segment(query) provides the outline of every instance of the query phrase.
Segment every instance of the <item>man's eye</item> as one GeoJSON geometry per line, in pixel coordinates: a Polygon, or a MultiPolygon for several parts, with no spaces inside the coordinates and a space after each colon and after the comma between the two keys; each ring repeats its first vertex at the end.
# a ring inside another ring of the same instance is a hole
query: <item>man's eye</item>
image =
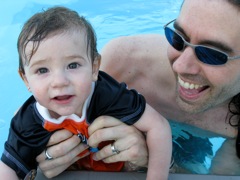
{"type": "Polygon", "coordinates": [[[77,63],[72,63],[68,65],[68,68],[71,69],[75,69],[79,67],[80,65],[77,63]]]}
{"type": "Polygon", "coordinates": [[[46,68],[40,68],[36,71],[40,74],[43,74],[48,72],[48,69],[46,68]]]}

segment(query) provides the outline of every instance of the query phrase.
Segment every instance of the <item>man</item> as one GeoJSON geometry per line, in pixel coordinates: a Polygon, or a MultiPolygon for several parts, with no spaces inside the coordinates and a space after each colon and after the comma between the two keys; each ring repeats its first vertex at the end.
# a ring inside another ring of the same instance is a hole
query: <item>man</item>
{"type": "MultiPolygon", "coordinates": [[[[130,88],[135,88],[146,97],[149,104],[167,118],[173,120],[174,149],[173,150],[174,158],[178,158],[173,171],[180,172],[193,172],[192,166],[199,169],[197,173],[236,175],[240,175],[240,161],[237,155],[238,146],[236,145],[238,132],[238,128],[233,126],[239,124],[239,107],[237,107],[237,100],[230,103],[233,99],[240,91],[240,35],[239,31],[240,27],[239,19],[240,1],[226,0],[185,0],[182,7],[179,15],[176,20],[171,22],[165,27],[165,31],[168,41],[159,35],[145,35],[119,38],[112,41],[106,45],[102,51],[102,69],[107,72],[118,80],[126,82],[130,88]],[[196,151],[195,156],[191,151],[187,152],[191,148],[196,151]],[[220,143],[214,144],[215,139],[220,139],[220,143]],[[198,153],[202,153],[200,158],[195,158],[198,153]],[[185,159],[181,159],[182,155],[185,155],[185,159]],[[176,154],[176,149],[181,152],[176,154]],[[180,133],[175,131],[180,129],[180,133]],[[207,165],[206,161],[211,161],[207,165]],[[190,139],[192,144],[188,143],[190,139]],[[183,164],[184,160],[188,162],[183,164]],[[181,166],[179,170],[177,166],[181,166]],[[234,116],[230,115],[238,114],[234,116]]],[[[40,166],[43,172],[56,175],[63,171],[66,167],[59,169],[56,174],[56,161],[48,162],[44,161],[44,152],[39,157],[40,166]]],[[[118,156],[111,156],[111,152],[110,147],[105,151],[96,155],[96,159],[111,157],[106,159],[107,162],[121,160],[121,152],[118,156]]],[[[146,150],[143,145],[142,137],[136,132],[134,137],[139,138],[139,145],[134,144],[135,150],[138,149],[142,156],[146,158],[146,150]]],[[[93,144],[101,141],[101,140],[110,138],[111,133],[100,132],[97,140],[92,140],[93,144]]],[[[138,163],[139,156],[133,160],[133,156],[129,155],[127,160],[144,167],[143,162],[138,163]]],[[[104,127],[104,121],[102,121],[94,127],[96,131],[104,127]]],[[[122,153],[126,152],[130,152],[130,147],[123,150],[122,153]]],[[[60,143],[57,148],[63,149],[60,143]]],[[[52,156],[54,156],[53,146],[52,148],[52,156]]],[[[73,158],[68,158],[68,163],[73,158]]]]}

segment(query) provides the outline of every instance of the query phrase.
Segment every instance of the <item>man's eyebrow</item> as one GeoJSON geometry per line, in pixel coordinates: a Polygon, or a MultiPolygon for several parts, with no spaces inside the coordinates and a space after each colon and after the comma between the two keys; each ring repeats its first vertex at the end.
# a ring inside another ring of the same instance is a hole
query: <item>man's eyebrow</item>
{"type": "Polygon", "coordinates": [[[174,21],[173,25],[174,29],[178,30],[179,31],[185,35],[186,35],[185,31],[184,30],[179,24],[177,21],[178,20],[174,21]]]}
{"type": "MultiPolygon", "coordinates": [[[[199,43],[202,45],[209,45],[214,47],[215,48],[225,52],[226,53],[232,53],[233,51],[233,49],[228,46],[229,45],[223,43],[223,42],[216,40],[212,41],[214,40],[203,40],[199,43]]],[[[175,29],[179,31],[187,37],[188,37],[185,31],[184,30],[177,21],[178,20],[176,20],[173,25],[175,29]]]]}
{"type": "Polygon", "coordinates": [[[233,49],[228,46],[227,45],[222,43],[223,42],[217,41],[205,40],[204,42],[203,40],[201,44],[205,44],[213,46],[213,47],[222,51],[226,53],[232,53],[233,51],[233,49]]]}

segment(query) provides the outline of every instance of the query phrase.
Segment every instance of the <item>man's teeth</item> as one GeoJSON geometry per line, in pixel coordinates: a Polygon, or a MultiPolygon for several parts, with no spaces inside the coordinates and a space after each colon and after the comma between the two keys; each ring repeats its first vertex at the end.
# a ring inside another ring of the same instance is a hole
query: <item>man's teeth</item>
{"type": "Polygon", "coordinates": [[[186,89],[197,89],[203,87],[202,85],[194,84],[188,82],[184,82],[183,80],[178,77],[178,81],[180,85],[186,89]]]}

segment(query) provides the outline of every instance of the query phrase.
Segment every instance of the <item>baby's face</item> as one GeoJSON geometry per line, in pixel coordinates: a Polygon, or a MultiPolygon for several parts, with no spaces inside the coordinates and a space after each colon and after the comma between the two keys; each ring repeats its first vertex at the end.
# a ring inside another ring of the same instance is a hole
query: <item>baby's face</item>
{"type": "MultiPolygon", "coordinates": [[[[47,37],[41,42],[37,50],[32,57],[29,63],[25,63],[24,69],[25,71],[24,79],[25,83],[30,89],[37,101],[43,106],[50,110],[52,117],[64,116],[72,114],[76,114],[81,117],[83,104],[89,95],[91,90],[91,83],[97,79],[98,71],[98,64],[93,64],[87,51],[86,37],[84,32],[77,31],[75,32],[69,32],[47,37]]],[[[26,55],[31,52],[33,44],[29,43],[26,48],[26,55]]]]}

